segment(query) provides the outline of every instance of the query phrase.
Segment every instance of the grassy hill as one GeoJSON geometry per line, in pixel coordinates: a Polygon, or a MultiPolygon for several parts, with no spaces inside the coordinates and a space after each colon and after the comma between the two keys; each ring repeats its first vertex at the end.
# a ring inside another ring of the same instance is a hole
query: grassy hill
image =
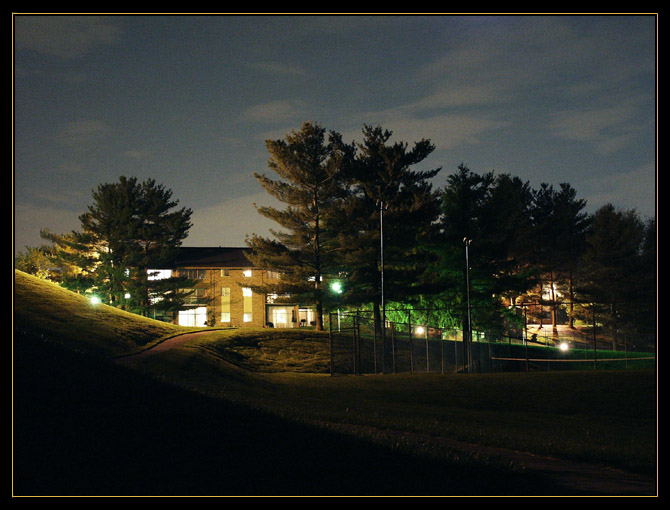
{"type": "Polygon", "coordinates": [[[15,270],[14,277],[14,315],[13,322],[14,330],[49,337],[71,349],[99,356],[111,356],[132,352],[159,339],[184,332],[184,329],[174,325],[148,319],[102,304],[94,304],[86,297],[66,290],[55,284],[15,270]]]}
{"type": "Polygon", "coordinates": [[[625,371],[552,373],[353,376],[328,377],[328,336],[311,331],[248,330],[208,331],[176,348],[144,358],[125,358],[122,366],[111,358],[132,353],[188,330],[99,306],[93,307],[83,297],[15,271],[13,359],[13,491],[15,495],[93,495],[378,494],[493,495],[516,494],[590,494],[588,487],[556,485],[556,480],[491,450],[458,448],[451,440],[585,461],[653,476],[656,469],[656,374],[652,371],[625,371]]]}

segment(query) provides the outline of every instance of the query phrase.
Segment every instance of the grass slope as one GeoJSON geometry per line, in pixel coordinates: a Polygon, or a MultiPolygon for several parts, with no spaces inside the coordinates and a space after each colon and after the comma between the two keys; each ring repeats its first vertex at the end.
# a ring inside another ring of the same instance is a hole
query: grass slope
{"type": "Polygon", "coordinates": [[[86,297],[66,290],[55,284],[15,270],[14,275],[14,311],[13,324],[16,331],[51,337],[69,348],[90,354],[107,357],[135,351],[139,348],[163,338],[184,332],[185,328],[145,318],[102,304],[93,305],[86,297]]]}
{"type": "Polygon", "coordinates": [[[588,461],[654,476],[656,467],[656,374],[652,371],[627,371],[511,374],[347,376],[327,377],[328,336],[311,331],[211,331],[171,350],[136,360],[127,357],[129,368],[101,359],[139,350],[185,329],[133,316],[108,307],[92,308],[83,298],[23,274],[15,273],[13,368],[13,489],[15,495],[186,494],[436,494],[440,495],[581,494],[590,492],[556,486],[548,479],[476,452],[464,455],[429,439],[434,436],[588,461]],[[425,440],[409,439],[408,432],[419,433],[425,440]]]}

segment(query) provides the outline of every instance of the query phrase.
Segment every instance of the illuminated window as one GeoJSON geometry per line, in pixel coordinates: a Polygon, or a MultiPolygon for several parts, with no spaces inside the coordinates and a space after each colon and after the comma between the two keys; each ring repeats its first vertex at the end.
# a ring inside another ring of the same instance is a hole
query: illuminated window
{"type": "Polygon", "coordinates": [[[243,273],[244,276],[247,277],[251,277],[252,275],[252,271],[250,270],[244,270],[243,273]]]}
{"type": "Polygon", "coordinates": [[[278,279],[280,276],[279,272],[277,271],[268,270],[267,273],[267,278],[272,279],[278,279]]]}
{"type": "Polygon", "coordinates": [[[221,297],[221,322],[227,323],[230,322],[230,288],[222,288],[221,297]]]}
{"type": "Polygon", "coordinates": [[[148,280],[158,280],[167,279],[172,277],[172,270],[156,270],[148,269],[147,272],[148,276],[148,280]]]}
{"type": "Polygon", "coordinates": [[[179,269],[179,275],[188,279],[196,280],[197,279],[205,279],[206,271],[203,269],[179,269]]]}
{"type": "Polygon", "coordinates": [[[252,322],[252,290],[249,288],[242,288],[243,298],[243,322],[252,322]]]}

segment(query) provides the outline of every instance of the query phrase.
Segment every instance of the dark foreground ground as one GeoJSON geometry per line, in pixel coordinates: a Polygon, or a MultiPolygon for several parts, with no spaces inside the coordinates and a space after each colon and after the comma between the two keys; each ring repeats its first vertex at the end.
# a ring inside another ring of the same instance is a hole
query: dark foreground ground
{"type": "Polygon", "coordinates": [[[597,485],[556,483],[555,473],[509,471],[493,467],[456,464],[403,455],[357,439],[293,423],[237,405],[200,396],[153,381],[122,367],[85,358],[34,338],[21,337],[14,340],[13,383],[13,496],[214,495],[439,495],[592,495],[601,493],[597,485]]]}

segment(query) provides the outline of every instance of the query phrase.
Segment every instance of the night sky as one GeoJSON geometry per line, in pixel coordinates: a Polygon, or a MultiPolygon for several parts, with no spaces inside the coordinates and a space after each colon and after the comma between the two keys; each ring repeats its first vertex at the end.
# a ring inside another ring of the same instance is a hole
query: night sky
{"type": "Polygon", "coordinates": [[[443,168],[433,183],[440,188],[462,162],[476,173],[492,171],[517,175],[532,185],[570,183],[587,202],[589,213],[609,202],[622,209],[636,209],[643,218],[655,217],[656,183],[656,83],[657,17],[653,15],[621,16],[254,16],[44,16],[13,14],[13,161],[14,251],[41,245],[40,228],[60,234],[81,228],[78,218],[92,202],[91,190],[122,175],[154,180],[172,190],[180,205],[193,209],[193,225],[185,246],[243,246],[246,233],[268,234],[273,224],[258,214],[253,206],[273,204],[252,173],[270,173],[265,139],[279,139],[309,120],[342,134],[346,142],[361,141],[363,124],[379,125],[394,132],[393,141],[431,140],[437,148],[419,168],[443,168]]]}

